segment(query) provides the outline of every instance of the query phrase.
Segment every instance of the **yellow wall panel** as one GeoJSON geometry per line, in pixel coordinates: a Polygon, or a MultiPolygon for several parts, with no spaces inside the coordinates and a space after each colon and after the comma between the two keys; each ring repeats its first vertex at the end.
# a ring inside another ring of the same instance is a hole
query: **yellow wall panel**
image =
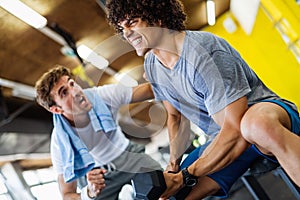
{"type": "MultiPolygon", "coordinates": [[[[282,97],[292,101],[300,108],[300,66],[294,54],[290,51],[286,42],[282,39],[281,35],[275,27],[274,23],[271,20],[266,14],[264,10],[260,7],[254,27],[251,35],[247,35],[237,23],[237,30],[233,33],[228,33],[223,26],[223,22],[228,16],[232,17],[229,12],[224,14],[218,18],[215,26],[207,26],[202,30],[211,32],[225,39],[239,51],[242,56],[268,87],[282,97]]],[[[300,31],[296,33],[300,36],[300,31]]],[[[285,12],[282,16],[286,16],[285,12]]]]}

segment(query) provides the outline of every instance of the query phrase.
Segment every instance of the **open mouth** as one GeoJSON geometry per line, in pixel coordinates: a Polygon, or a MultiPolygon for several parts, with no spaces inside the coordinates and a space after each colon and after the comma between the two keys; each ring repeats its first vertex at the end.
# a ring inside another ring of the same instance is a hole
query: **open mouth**
{"type": "Polygon", "coordinates": [[[83,104],[86,103],[86,100],[84,96],[81,96],[79,100],[79,104],[83,104]]]}
{"type": "Polygon", "coordinates": [[[138,38],[132,41],[131,44],[135,47],[139,45],[142,41],[142,40],[141,36],[140,38],[138,38]]]}

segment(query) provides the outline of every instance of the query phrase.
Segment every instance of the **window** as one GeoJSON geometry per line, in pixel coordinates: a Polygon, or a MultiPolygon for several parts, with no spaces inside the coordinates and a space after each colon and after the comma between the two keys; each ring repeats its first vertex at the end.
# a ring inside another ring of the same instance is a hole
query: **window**
{"type": "Polygon", "coordinates": [[[56,182],[56,178],[52,168],[45,168],[41,169],[24,171],[23,176],[31,191],[34,196],[39,200],[54,200],[52,199],[58,200],[62,200],[62,198],[59,191],[58,183],[56,182]],[[52,194],[50,195],[44,195],[46,194],[52,194]]]}
{"type": "Polygon", "coordinates": [[[12,198],[8,191],[8,190],[5,184],[5,178],[0,171],[0,200],[12,200],[12,198]]]}

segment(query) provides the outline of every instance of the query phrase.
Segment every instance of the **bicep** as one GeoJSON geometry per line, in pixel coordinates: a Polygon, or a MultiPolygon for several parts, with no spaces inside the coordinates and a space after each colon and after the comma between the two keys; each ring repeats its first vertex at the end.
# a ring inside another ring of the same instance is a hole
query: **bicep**
{"type": "MultiPolygon", "coordinates": [[[[249,145],[243,137],[242,138],[240,127],[241,120],[248,107],[247,102],[247,97],[243,97],[239,99],[228,105],[222,110],[212,116],[216,123],[221,126],[220,131],[211,143],[205,150],[202,155],[203,158],[211,158],[210,155],[214,155],[214,160],[216,161],[213,165],[223,167],[230,163],[238,157],[249,145]]],[[[215,169],[219,169],[218,167],[215,169]]]]}
{"type": "Polygon", "coordinates": [[[248,102],[246,97],[244,96],[233,102],[225,107],[225,108],[218,112],[213,115],[212,116],[212,117],[217,124],[221,127],[221,131],[223,129],[233,129],[240,130],[240,123],[243,116],[247,110],[248,108],[248,102]]]}

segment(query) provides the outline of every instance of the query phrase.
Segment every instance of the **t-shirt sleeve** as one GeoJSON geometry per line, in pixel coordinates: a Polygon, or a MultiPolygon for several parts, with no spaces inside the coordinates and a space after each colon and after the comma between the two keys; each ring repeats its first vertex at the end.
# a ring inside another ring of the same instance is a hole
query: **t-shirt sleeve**
{"type": "Polygon", "coordinates": [[[132,99],[132,87],[127,87],[121,84],[109,84],[102,86],[98,87],[98,91],[100,96],[105,103],[109,106],[112,112],[113,113],[117,112],[121,105],[130,103],[132,99]]]}
{"type": "Polygon", "coordinates": [[[246,95],[251,91],[247,78],[242,66],[243,63],[237,58],[226,52],[220,51],[215,51],[210,57],[206,59],[205,66],[198,67],[195,73],[194,82],[194,87],[197,91],[197,88],[201,88],[201,91],[204,96],[204,102],[210,115],[214,114],[223,109],[229,104],[246,95]]]}
{"type": "Polygon", "coordinates": [[[160,89],[160,88],[157,83],[152,82],[152,84],[151,82],[152,88],[155,98],[156,101],[162,101],[166,100],[166,98],[163,94],[163,93],[160,89]]]}
{"type": "Polygon", "coordinates": [[[63,174],[63,166],[60,152],[59,150],[59,146],[58,146],[56,134],[54,134],[55,129],[54,127],[51,137],[51,146],[50,144],[51,159],[54,171],[57,175],[62,174],[63,174]]]}

